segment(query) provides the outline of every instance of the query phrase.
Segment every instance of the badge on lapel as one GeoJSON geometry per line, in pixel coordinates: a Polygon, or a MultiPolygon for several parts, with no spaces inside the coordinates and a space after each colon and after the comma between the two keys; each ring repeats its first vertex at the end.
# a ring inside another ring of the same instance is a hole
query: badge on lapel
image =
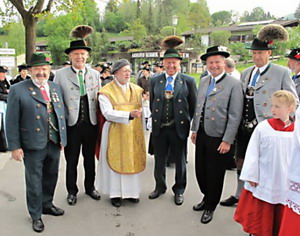
{"type": "Polygon", "coordinates": [[[51,100],[56,103],[59,102],[59,97],[57,93],[56,92],[52,92],[51,95],[51,100]]]}

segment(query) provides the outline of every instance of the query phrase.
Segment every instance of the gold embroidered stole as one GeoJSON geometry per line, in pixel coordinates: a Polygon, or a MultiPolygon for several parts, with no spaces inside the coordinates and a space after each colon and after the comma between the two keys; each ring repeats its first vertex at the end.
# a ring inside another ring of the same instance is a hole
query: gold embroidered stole
{"type": "MultiPolygon", "coordinates": [[[[135,174],[144,170],[146,165],[146,152],[142,117],[131,120],[129,124],[123,124],[112,122],[111,123],[108,136],[107,159],[110,168],[114,171],[121,174],[135,174]]],[[[100,93],[105,95],[110,101],[114,110],[123,111],[130,111],[141,108],[142,102],[141,98],[143,89],[136,85],[131,83],[125,94],[124,90],[114,81],[104,86],[100,91],[100,93]]]]}

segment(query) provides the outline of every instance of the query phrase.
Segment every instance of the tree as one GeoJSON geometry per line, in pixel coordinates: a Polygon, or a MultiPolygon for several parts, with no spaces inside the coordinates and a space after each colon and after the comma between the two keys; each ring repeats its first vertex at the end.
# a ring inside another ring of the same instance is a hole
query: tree
{"type": "Polygon", "coordinates": [[[142,24],[141,19],[136,19],[135,21],[128,25],[128,30],[126,30],[126,32],[133,36],[135,40],[139,41],[147,35],[147,31],[145,26],[142,24]]]}
{"type": "Polygon", "coordinates": [[[105,14],[104,25],[106,30],[110,32],[118,33],[126,29],[127,28],[127,24],[126,23],[122,17],[119,13],[107,12],[105,14]]]}
{"type": "Polygon", "coordinates": [[[244,12],[242,18],[241,16],[241,21],[247,22],[248,21],[260,21],[274,19],[275,17],[268,12],[267,14],[261,7],[256,7],[250,13],[247,11],[244,12]]]}
{"type": "Polygon", "coordinates": [[[207,28],[211,21],[210,13],[209,15],[209,9],[208,9],[206,0],[199,0],[195,3],[192,3],[190,7],[190,11],[187,17],[189,21],[191,27],[195,30],[202,28],[207,28]]]}
{"type": "Polygon", "coordinates": [[[169,36],[174,34],[174,27],[172,26],[164,26],[160,31],[161,35],[164,36],[169,36]]]}
{"type": "MultiPolygon", "coordinates": [[[[20,0],[5,0],[7,6],[9,5],[9,1],[13,5],[15,9],[12,9],[11,15],[15,13],[14,10],[16,9],[21,16],[23,24],[25,28],[25,36],[26,58],[26,62],[28,63],[33,52],[35,52],[36,38],[36,30],[37,22],[44,16],[50,13],[51,9],[55,6],[56,10],[64,10],[73,9],[73,6],[80,7],[82,2],[81,0],[56,0],[58,1],[50,0],[38,0],[34,1],[20,0]]],[[[3,14],[7,14],[7,11],[3,14]]]]}
{"type": "Polygon", "coordinates": [[[229,43],[229,38],[231,37],[231,33],[228,31],[215,31],[210,34],[210,39],[212,40],[212,44],[214,45],[218,45],[227,46],[229,43]]]}
{"type": "Polygon", "coordinates": [[[298,19],[300,19],[300,2],[294,14],[294,17],[298,19]]]}
{"type": "Polygon", "coordinates": [[[47,22],[45,26],[45,32],[48,37],[48,47],[51,53],[54,64],[60,65],[67,59],[67,55],[65,55],[64,50],[69,47],[70,40],[69,36],[72,29],[77,25],[82,24],[83,20],[79,13],[68,13],[70,14],[63,15],[56,17],[53,15],[49,15],[47,18],[47,22]]]}
{"type": "Polygon", "coordinates": [[[16,52],[16,55],[19,55],[24,54],[25,50],[25,43],[24,45],[25,40],[24,27],[22,23],[11,23],[7,26],[8,34],[6,39],[8,43],[9,41],[9,47],[14,48],[15,48],[16,52]]]}
{"type": "Polygon", "coordinates": [[[231,21],[232,23],[232,13],[229,11],[221,11],[213,13],[211,17],[212,17],[212,21],[215,26],[229,24],[231,21]]]}

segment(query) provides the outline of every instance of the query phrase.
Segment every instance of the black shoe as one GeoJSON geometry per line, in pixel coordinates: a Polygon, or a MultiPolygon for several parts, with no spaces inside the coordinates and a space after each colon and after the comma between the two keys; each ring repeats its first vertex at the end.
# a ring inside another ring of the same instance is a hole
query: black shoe
{"type": "Polygon", "coordinates": [[[214,211],[208,210],[204,210],[203,214],[201,218],[201,223],[206,224],[210,222],[212,220],[214,211]]]}
{"type": "Polygon", "coordinates": [[[205,202],[203,201],[193,206],[193,210],[196,211],[203,211],[205,206],[205,202]]]}
{"type": "Polygon", "coordinates": [[[220,202],[220,205],[225,206],[233,206],[238,203],[239,199],[235,198],[237,197],[231,196],[229,198],[220,202]]]}
{"type": "Polygon", "coordinates": [[[68,204],[71,205],[75,205],[77,201],[77,199],[76,195],[70,194],[68,194],[67,199],[68,204]]]}
{"type": "Polygon", "coordinates": [[[90,191],[92,192],[86,193],[86,194],[90,196],[92,199],[96,200],[100,200],[101,198],[101,197],[97,190],[93,189],[95,190],[90,191]]]}
{"type": "Polygon", "coordinates": [[[130,201],[132,203],[136,203],[134,204],[139,203],[140,199],[139,201],[139,198],[127,198],[126,200],[130,201]]]}
{"type": "Polygon", "coordinates": [[[39,233],[43,231],[44,229],[44,224],[42,220],[43,219],[39,219],[35,220],[32,220],[32,227],[34,231],[39,233]]]}
{"type": "Polygon", "coordinates": [[[184,201],[184,198],[183,194],[175,194],[174,199],[175,204],[178,205],[182,205],[184,201]]]}
{"type": "Polygon", "coordinates": [[[121,205],[121,198],[111,198],[111,204],[115,207],[120,207],[121,205]]]}
{"type": "Polygon", "coordinates": [[[155,190],[149,194],[149,199],[155,199],[159,197],[161,195],[165,193],[166,192],[162,192],[155,190]]]}
{"type": "Polygon", "coordinates": [[[56,216],[60,216],[64,214],[64,210],[53,205],[51,208],[49,208],[43,209],[42,213],[44,214],[56,216]]]}

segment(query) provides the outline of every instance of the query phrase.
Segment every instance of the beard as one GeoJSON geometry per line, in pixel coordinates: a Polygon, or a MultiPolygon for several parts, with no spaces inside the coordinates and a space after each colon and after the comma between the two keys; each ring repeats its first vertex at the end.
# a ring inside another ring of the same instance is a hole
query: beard
{"type": "Polygon", "coordinates": [[[41,85],[45,85],[48,79],[47,75],[44,73],[42,74],[37,74],[33,76],[32,75],[32,79],[36,84],[41,85]]]}

